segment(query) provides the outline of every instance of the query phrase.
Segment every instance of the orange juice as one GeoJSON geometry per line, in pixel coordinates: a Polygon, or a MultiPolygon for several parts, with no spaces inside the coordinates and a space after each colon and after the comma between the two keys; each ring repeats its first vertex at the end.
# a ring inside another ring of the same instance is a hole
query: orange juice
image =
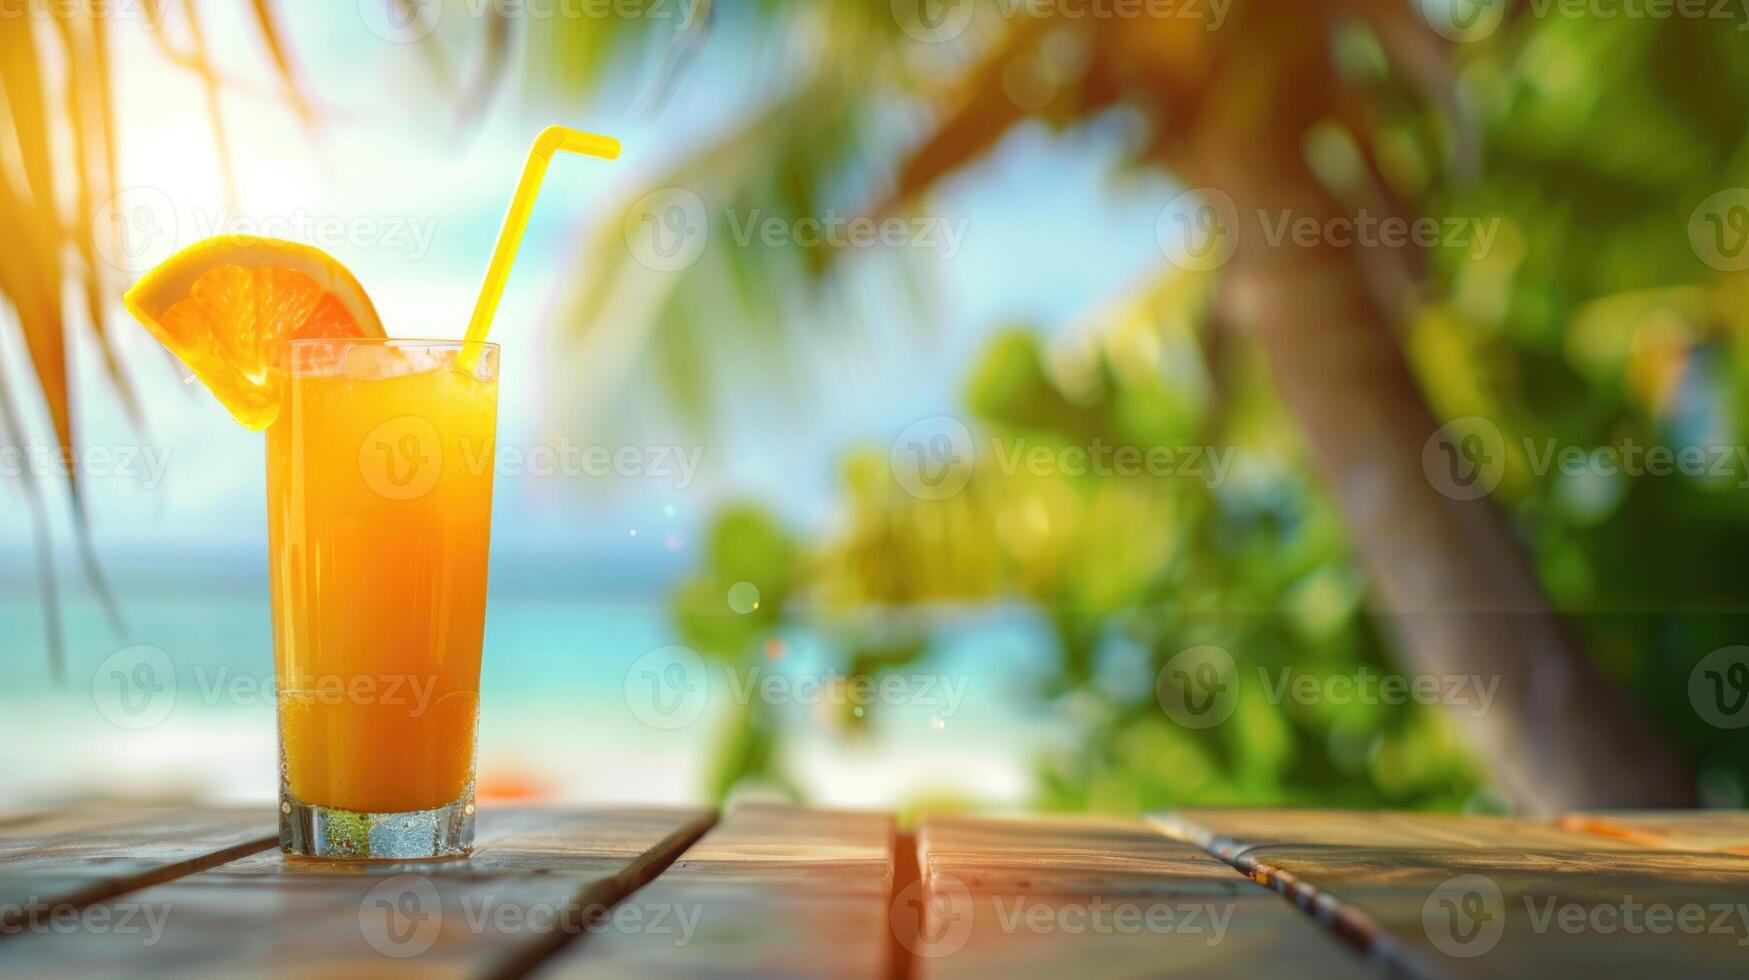
{"type": "MultiPolygon", "coordinates": [[[[471,825],[476,727],[486,591],[497,397],[497,349],[475,344],[468,358],[457,343],[365,339],[297,340],[277,345],[270,368],[280,410],[267,435],[269,537],[284,814],[299,806],[364,814],[402,814],[452,808],[471,825]]],[[[362,841],[350,852],[371,856],[362,841]]]]}

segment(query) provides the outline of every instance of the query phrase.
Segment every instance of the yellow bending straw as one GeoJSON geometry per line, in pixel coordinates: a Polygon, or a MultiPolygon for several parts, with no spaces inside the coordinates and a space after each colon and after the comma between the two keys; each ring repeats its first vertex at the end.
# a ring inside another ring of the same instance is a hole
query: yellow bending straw
{"type": "Polygon", "coordinates": [[[466,333],[465,344],[474,344],[485,340],[518,250],[530,214],[550,161],[556,152],[563,151],[613,160],[620,156],[620,143],[613,138],[554,125],[542,130],[531,148],[500,230],[492,257],[466,333]]]}

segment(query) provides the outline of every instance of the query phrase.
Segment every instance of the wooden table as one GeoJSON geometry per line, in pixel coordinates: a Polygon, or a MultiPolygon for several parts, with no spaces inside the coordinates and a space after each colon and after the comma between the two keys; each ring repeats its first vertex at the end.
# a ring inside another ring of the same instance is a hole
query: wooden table
{"type": "Polygon", "coordinates": [[[479,975],[497,977],[744,975],[883,977],[1302,976],[1749,977],[1749,813],[1579,814],[1551,823],[1425,814],[1200,809],[1142,819],[935,817],[905,831],[886,815],[746,804],[719,815],[705,810],[547,808],[482,810],[476,855],[465,861],[367,864],[284,860],[278,852],[271,810],[92,808],[0,815],[0,976],[479,975]]]}

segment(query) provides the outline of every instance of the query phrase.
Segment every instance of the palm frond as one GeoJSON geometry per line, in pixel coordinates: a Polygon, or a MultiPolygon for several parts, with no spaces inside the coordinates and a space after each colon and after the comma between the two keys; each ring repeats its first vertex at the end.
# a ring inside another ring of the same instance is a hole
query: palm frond
{"type": "MultiPolygon", "coordinates": [[[[76,444],[69,351],[75,319],[84,318],[91,330],[105,375],[138,433],[147,424],[136,391],[120,362],[105,315],[118,284],[101,257],[113,251],[120,228],[98,226],[94,217],[119,188],[109,24],[105,10],[83,6],[55,18],[0,17],[0,204],[0,223],[12,236],[0,264],[0,308],[11,311],[59,453],[70,460],[76,444]],[[63,289],[70,286],[79,298],[73,314],[63,303],[63,289]],[[56,160],[58,133],[66,133],[65,159],[56,160]],[[40,50],[53,37],[59,50],[40,50]]],[[[201,78],[230,198],[236,200],[236,184],[219,103],[220,90],[230,84],[214,67],[195,0],[182,0],[189,48],[177,49],[163,30],[151,32],[167,59],[201,78]]],[[[47,498],[37,474],[23,473],[19,479],[31,520],[52,673],[65,678],[66,658],[47,498]]],[[[78,565],[115,631],[123,630],[119,610],[97,559],[79,467],[63,467],[78,565]]],[[[284,97],[298,116],[312,124],[316,114],[300,85],[269,0],[251,0],[256,23],[278,73],[284,97]]],[[[21,449],[28,442],[18,394],[0,377],[0,442],[21,449]]],[[[147,0],[154,22],[161,22],[163,0],[147,0]]]]}
{"type": "MultiPolygon", "coordinates": [[[[72,136],[75,215],[94,215],[97,202],[108,200],[115,192],[113,119],[107,94],[108,56],[102,18],[81,19],[58,18],[66,64],[92,64],[93,72],[68,71],[66,81],[66,110],[72,136]]],[[[88,322],[95,336],[106,374],[136,432],[143,430],[144,418],[133,383],[121,368],[104,313],[110,289],[98,251],[96,222],[75,220],[68,231],[81,265],[78,274],[88,322]]]]}
{"type": "Polygon", "coordinates": [[[290,49],[282,37],[282,31],[278,23],[275,7],[271,0],[250,0],[254,22],[278,74],[285,99],[307,132],[314,134],[317,123],[317,116],[314,106],[303,85],[295,68],[290,49]]]}

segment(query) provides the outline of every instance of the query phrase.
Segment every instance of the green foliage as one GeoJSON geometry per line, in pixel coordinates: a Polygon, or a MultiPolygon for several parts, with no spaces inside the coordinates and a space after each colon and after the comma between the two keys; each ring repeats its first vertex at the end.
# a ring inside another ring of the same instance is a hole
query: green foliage
{"type": "MultiPolygon", "coordinates": [[[[1212,802],[1497,809],[1484,772],[1463,750],[1448,713],[1410,704],[1362,704],[1265,696],[1284,670],[1318,679],[1396,672],[1389,641],[1367,609],[1347,534],[1322,491],[1255,355],[1241,343],[1211,343],[1205,280],[1171,276],[1081,337],[1073,352],[1046,349],[1026,330],[999,335],[968,379],[965,400],[980,458],[963,491],[942,501],[904,494],[879,449],[847,459],[843,531],[797,548],[797,577],[762,629],[805,629],[826,636],[847,671],[883,670],[859,652],[870,636],[904,638],[894,665],[929,656],[940,634],[914,611],[942,603],[1018,602],[1040,613],[1053,655],[1031,698],[1073,731],[1068,746],[1039,761],[1040,807],[1118,812],[1212,802]],[[1130,477],[995,467],[986,447],[1022,443],[1050,451],[1089,444],[1232,447],[1233,472],[1216,487],[1191,477],[1130,477]],[[1212,644],[1233,656],[1239,693],[1231,720],[1204,730],[1183,726],[1163,711],[1152,681],[1177,652],[1212,644]]],[[[1735,26],[1677,17],[1652,21],[1522,18],[1490,40],[1458,51],[1457,101],[1416,100],[1364,25],[1337,38],[1344,77],[1377,98],[1373,127],[1308,145],[1340,175],[1344,146],[1361,145],[1390,193],[1427,216],[1497,224],[1490,249],[1434,247],[1402,342],[1437,417],[1483,416],[1503,431],[1507,464],[1495,498],[1508,507],[1547,587],[1607,670],[1641,698],[1697,763],[1706,801],[1741,806],[1749,780],[1749,742],[1697,718],[1686,691],[1691,668],[1712,649],[1745,639],[1740,555],[1749,543],[1749,495],[1732,478],[1569,475],[1536,460],[1547,446],[1743,445],[1749,420],[1748,278],[1700,262],[1689,219],[1709,194],[1749,184],[1749,59],[1735,26]]],[[[735,636],[743,656],[757,655],[758,629],[735,636]]],[[[721,606],[721,573],[699,594],[721,606]]]]}
{"type": "MultiPolygon", "coordinates": [[[[1255,365],[1233,365],[1239,384],[1227,394],[1248,407],[1229,422],[1212,422],[1205,403],[1182,392],[1215,390],[1207,377],[1169,393],[1156,370],[1137,370],[1139,354],[1119,344],[1076,373],[1090,379],[1084,388],[1058,381],[1033,333],[1011,332],[995,340],[969,383],[979,457],[965,490],[944,500],[919,500],[904,492],[881,454],[853,460],[849,528],[811,547],[805,587],[775,601],[769,621],[740,616],[729,643],[697,624],[724,620],[723,588],[743,572],[786,582],[796,553],[765,523],[739,508],[725,515],[714,536],[710,565],[680,591],[682,630],[720,655],[737,649],[746,666],[759,661],[762,637],[787,628],[825,635],[845,673],[877,677],[930,656],[941,634],[914,610],[969,601],[1018,600],[1042,612],[1050,658],[1025,698],[1069,722],[1072,748],[1039,761],[1042,808],[1125,812],[1197,802],[1292,801],[1329,804],[1460,807],[1473,797],[1477,779],[1442,717],[1415,705],[1306,706],[1268,694],[1283,669],[1324,677],[1391,670],[1328,503],[1301,475],[1305,462],[1278,435],[1288,426],[1255,365]],[[1212,490],[1202,477],[1073,473],[1002,464],[1023,446],[1138,445],[1229,445],[1249,469],[1212,490]],[[1203,731],[1181,726],[1161,711],[1153,681],[1173,654],[1203,643],[1227,649],[1238,663],[1241,692],[1231,720],[1203,731]],[[731,538],[747,543],[745,565],[717,548],[731,538]]],[[[741,775],[762,780],[765,769],[716,777],[723,792],[741,775]]],[[[1180,289],[1171,298],[1195,304],[1201,292],[1180,289]]]]}
{"type": "Polygon", "coordinates": [[[1419,376],[1438,415],[1485,415],[1503,430],[1509,465],[1497,495],[1514,508],[1548,589],[1607,670],[1639,697],[1696,762],[1706,802],[1742,806],[1749,792],[1749,740],[1699,719],[1688,695],[1689,673],[1708,652],[1745,639],[1741,549],[1749,545],[1749,464],[1734,458],[1724,477],[1581,473],[1533,464],[1546,447],[1695,446],[1729,452],[1749,442],[1749,388],[1745,275],[1708,266],[1691,234],[1706,227],[1695,209],[1716,192],[1749,186],[1749,122],[1739,109],[1749,100],[1749,42],[1733,24],[1677,17],[1629,22],[1550,18],[1480,51],[1464,73],[1482,108],[1483,178],[1475,182],[1437,176],[1428,195],[1431,213],[1500,221],[1499,242],[1485,257],[1439,249],[1435,268],[1444,293],[1417,321],[1408,342],[1419,376]]]}

